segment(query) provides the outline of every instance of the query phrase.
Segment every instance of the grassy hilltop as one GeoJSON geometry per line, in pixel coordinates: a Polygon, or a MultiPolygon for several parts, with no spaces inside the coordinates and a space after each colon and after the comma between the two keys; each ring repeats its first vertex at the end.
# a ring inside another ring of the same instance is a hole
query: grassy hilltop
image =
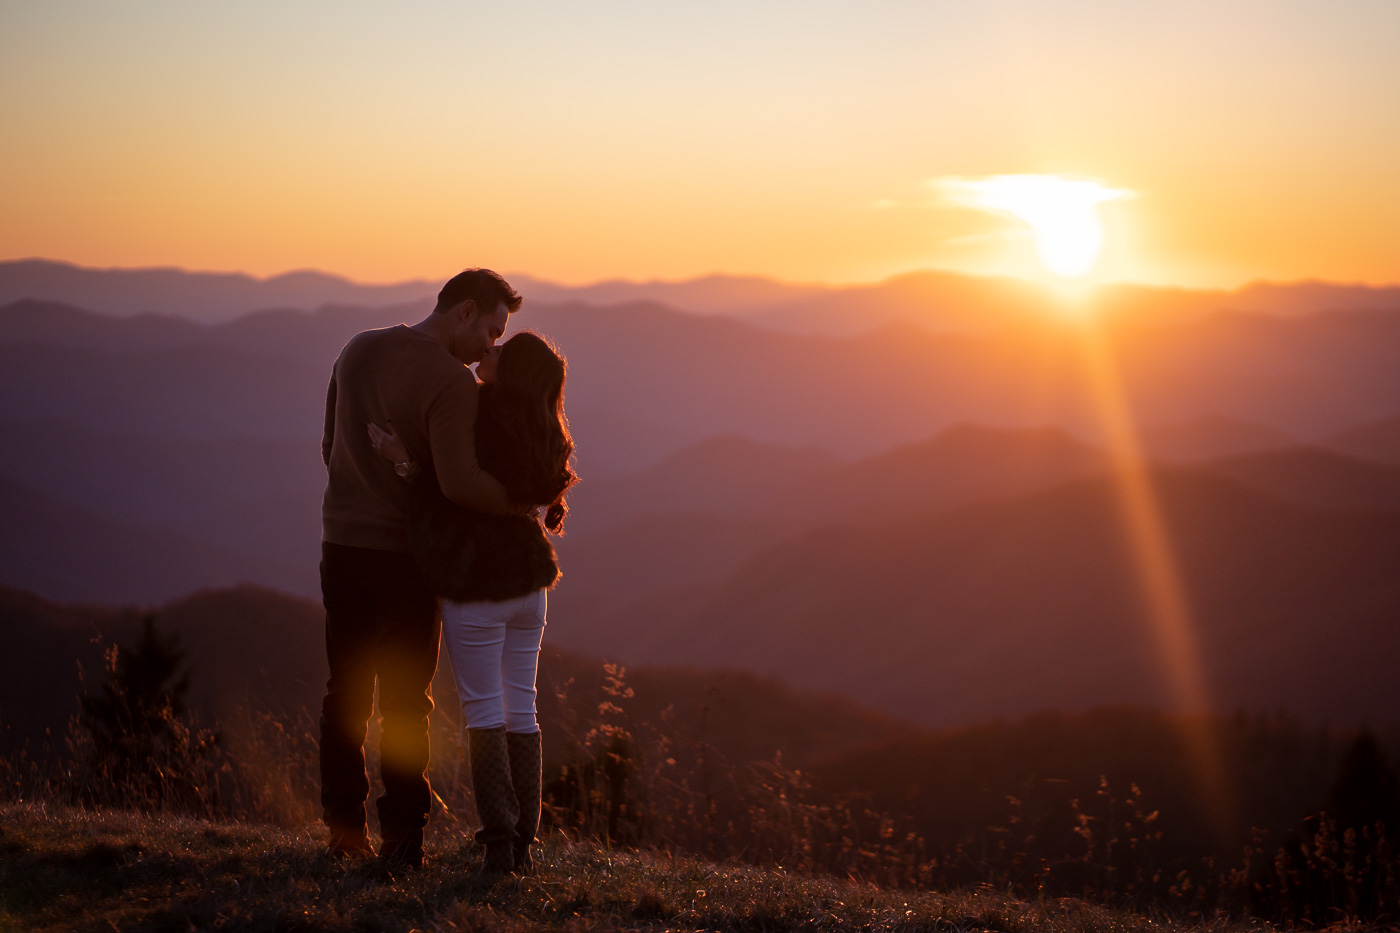
{"type": "Polygon", "coordinates": [[[625,667],[547,649],[541,667],[547,848],[542,875],[489,887],[472,878],[474,806],[458,708],[446,683],[432,717],[434,813],[427,835],[433,865],[424,873],[396,879],[319,858],[314,681],[276,674],[310,669],[314,606],[278,594],[239,588],[204,592],[142,620],[134,609],[61,606],[0,588],[0,623],[18,645],[0,685],[0,832],[0,933],[8,929],[528,929],[553,923],[575,928],[783,929],[814,924],[835,929],[1136,929],[1169,917],[1175,928],[1226,917],[1302,926],[1388,927],[1400,913],[1400,863],[1389,828],[1400,826],[1395,728],[1332,728],[1281,715],[1182,717],[1127,706],[925,731],[833,698],[802,692],[740,672],[625,667]],[[1232,793],[1226,816],[1202,796],[1183,757],[1180,733],[1189,726],[1213,734],[1232,793]],[[271,671],[240,662],[269,632],[286,648],[271,671]],[[85,659],[86,679],[64,679],[75,658],[85,659]]]}
{"type": "Polygon", "coordinates": [[[188,930],[411,931],[805,930],[974,931],[1081,933],[1232,929],[1227,923],[1165,923],[1068,898],[1023,901],[988,889],[954,893],[913,893],[864,883],[650,853],[611,851],[596,844],[547,839],[536,876],[487,882],[470,871],[479,857],[465,832],[438,836],[424,871],[394,878],[368,863],[332,862],[321,853],[317,832],[243,824],[218,824],[189,818],[11,804],[0,807],[0,931],[86,930],[161,931],[188,930]]]}

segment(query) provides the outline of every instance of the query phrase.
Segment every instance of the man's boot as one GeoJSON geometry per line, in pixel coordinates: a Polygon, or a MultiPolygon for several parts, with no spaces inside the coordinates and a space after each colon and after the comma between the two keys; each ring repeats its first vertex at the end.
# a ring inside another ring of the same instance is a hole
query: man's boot
{"type": "Polygon", "coordinates": [[[391,868],[415,870],[421,869],[423,865],[423,828],[418,828],[403,830],[387,830],[383,831],[379,855],[382,861],[391,868]]]}
{"type": "Polygon", "coordinates": [[[506,733],[509,756],[510,777],[519,811],[514,844],[514,870],[520,874],[528,874],[533,870],[532,847],[537,841],[536,836],[541,816],[541,782],[542,778],[541,733],[537,731],[530,733],[506,733]]]}
{"type": "Polygon", "coordinates": [[[368,839],[365,827],[361,826],[357,828],[339,828],[331,830],[326,851],[329,856],[336,859],[356,859],[373,857],[374,850],[368,839]]]}
{"type": "Polygon", "coordinates": [[[481,827],[474,838],[486,848],[482,872],[488,874],[507,874],[514,869],[514,841],[520,813],[511,781],[508,746],[504,726],[484,729],[468,729],[468,743],[474,796],[481,827]]]}

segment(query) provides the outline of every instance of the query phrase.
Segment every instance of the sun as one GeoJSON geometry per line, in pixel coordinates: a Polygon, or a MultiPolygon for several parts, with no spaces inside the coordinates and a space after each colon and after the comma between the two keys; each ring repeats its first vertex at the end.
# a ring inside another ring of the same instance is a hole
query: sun
{"type": "Polygon", "coordinates": [[[949,200],[967,207],[1012,216],[1030,227],[1041,263],[1053,274],[1066,278],[1078,278],[1090,272],[1102,249],[1104,236],[1098,213],[1098,204],[1132,195],[1131,191],[1109,188],[1094,180],[1068,178],[1052,175],[1016,174],[995,176],[978,179],[946,178],[938,179],[938,186],[949,200]]]}

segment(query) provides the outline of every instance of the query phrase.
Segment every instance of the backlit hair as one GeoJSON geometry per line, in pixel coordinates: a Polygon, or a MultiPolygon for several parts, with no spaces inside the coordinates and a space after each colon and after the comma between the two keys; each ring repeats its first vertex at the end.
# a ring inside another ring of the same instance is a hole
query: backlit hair
{"type": "Polygon", "coordinates": [[[501,346],[494,382],[483,386],[479,422],[478,445],[484,467],[499,478],[516,501],[546,505],[545,528],[559,535],[568,510],[564,495],[578,479],[569,462],[574,449],[562,400],[567,367],[564,357],[542,337],[529,331],[516,334],[501,346]],[[498,456],[502,458],[500,465],[486,462],[498,456]]]}
{"type": "Polygon", "coordinates": [[[509,313],[516,312],[524,299],[497,272],[482,268],[472,268],[465,270],[448,280],[439,292],[434,313],[442,313],[467,300],[473,300],[478,308],[492,313],[498,305],[504,303],[509,313]]]}

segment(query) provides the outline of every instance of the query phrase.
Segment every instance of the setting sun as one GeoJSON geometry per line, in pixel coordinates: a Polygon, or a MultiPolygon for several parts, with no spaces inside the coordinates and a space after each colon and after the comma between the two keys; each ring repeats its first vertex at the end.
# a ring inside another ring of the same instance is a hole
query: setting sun
{"type": "Polygon", "coordinates": [[[1030,227],[1041,263],[1052,273],[1067,278],[1081,277],[1092,268],[1103,246],[1103,228],[1096,209],[1100,203],[1130,196],[1130,191],[1109,188],[1096,181],[1066,178],[1050,175],[1016,174],[976,179],[942,178],[937,185],[950,200],[963,206],[1012,216],[1030,227]]]}

